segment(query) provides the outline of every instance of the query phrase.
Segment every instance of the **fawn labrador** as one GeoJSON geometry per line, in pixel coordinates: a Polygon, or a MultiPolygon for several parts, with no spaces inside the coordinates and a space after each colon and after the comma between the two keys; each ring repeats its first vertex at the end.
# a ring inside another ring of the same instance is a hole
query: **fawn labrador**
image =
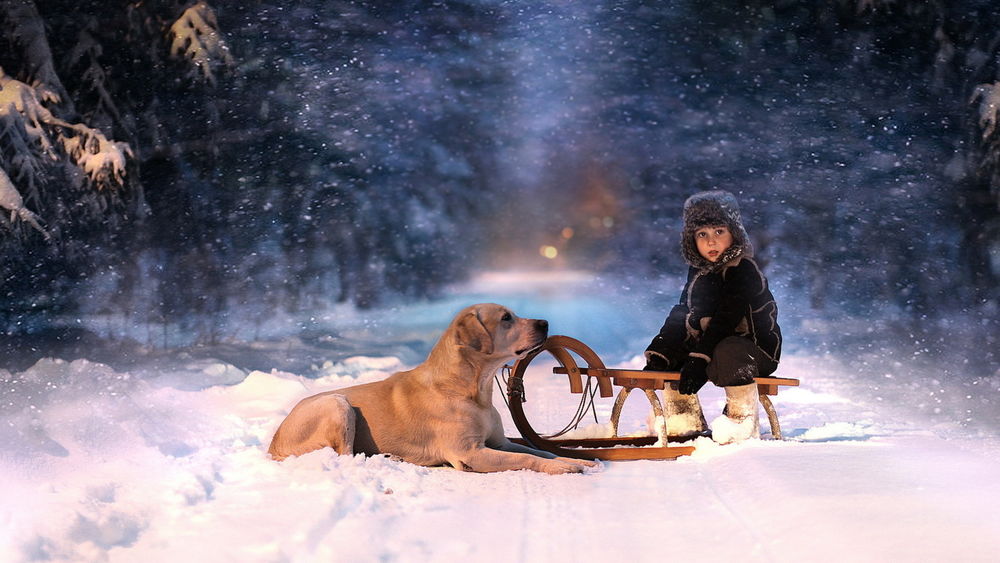
{"type": "Polygon", "coordinates": [[[389,454],[411,463],[428,466],[448,464],[465,471],[486,472],[527,469],[554,474],[583,472],[584,468],[596,466],[595,462],[557,457],[552,454],[510,442],[504,435],[500,416],[492,403],[492,376],[504,364],[539,348],[547,338],[548,323],[544,320],[518,318],[504,306],[488,303],[466,307],[452,321],[423,363],[408,371],[398,372],[383,380],[318,394],[301,400],[278,427],[268,451],[276,461],[330,446],[340,454],[389,454]]]}

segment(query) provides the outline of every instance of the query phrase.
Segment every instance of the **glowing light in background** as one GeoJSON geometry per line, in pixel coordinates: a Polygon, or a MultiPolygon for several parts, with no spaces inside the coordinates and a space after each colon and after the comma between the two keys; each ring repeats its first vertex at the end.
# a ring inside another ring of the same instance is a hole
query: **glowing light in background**
{"type": "Polygon", "coordinates": [[[549,245],[544,245],[540,247],[539,251],[542,256],[548,259],[555,259],[558,255],[558,251],[556,247],[549,245]]]}

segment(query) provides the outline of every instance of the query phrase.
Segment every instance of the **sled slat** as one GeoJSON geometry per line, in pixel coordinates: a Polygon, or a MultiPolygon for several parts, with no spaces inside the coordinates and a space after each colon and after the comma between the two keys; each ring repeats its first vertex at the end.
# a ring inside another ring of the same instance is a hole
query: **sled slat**
{"type": "MultiPolygon", "coordinates": [[[[545,439],[546,442],[562,447],[575,448],[581,447],[586,448],[605,448],[625,445],[639,447],[650,446],[656,442],[658,438],[655,436],[632,436],[628,437],[604,438],[557,439],[559,438],[545,439]]],[[[527,441],[522,438],[508,437],[509,441],[526,445],[530,445],[527,441]]]]}
{"type": "Polygon", "coordinates": [[[573,450],[583,457],[608,461],[644,460],[649,459],[673,459],[685,455],[690,455],[696,448],[692,446],[674,446],[672,447],[615,448],[611,449],[585,449],[573,450]]]}
{"type": "MultiPolygon", "coordinates": [[[[625,382],[630,380],[635,382],[646,381],[656,381],[661,383],[657,389],[663,389],[662,381],[679,381],[680,376],[679,372],[667,372],[649,371],[634,369],[593,369],[582,367],[577,368],[580,374],[601,377],[610,377],[615,379],[615,385],[627,386],[618,380],[625,382]]],[[[799,380],[790,378],[766,377],[756,377],[755,382],[759,385],[774,391],[765,394],[773,395],[777,393],[777,386],[799,386],[799,380]]],[[[553,373],[560,374],[568,374],[567,369],[559,366],[553,368],[553,373]]],[[[638,383],[635,388],[647,388],[638,383]]]]}

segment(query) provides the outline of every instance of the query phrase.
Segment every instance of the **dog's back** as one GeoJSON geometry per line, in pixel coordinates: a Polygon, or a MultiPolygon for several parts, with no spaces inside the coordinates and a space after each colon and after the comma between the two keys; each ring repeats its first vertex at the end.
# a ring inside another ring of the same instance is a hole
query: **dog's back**
{"type": "Polygon", "coordinates": [[[295,456],[326,447],[332,447],[340,454],[353,454],[356,423],[356,416],[347,398],[336,392],[326,392],[303,399],[294,407],[276,431],[268,450],[269,454],[276,460],[282,460],[289,456],[295,456]]]}
{"type": "Polygon", "coordinates": [[[269,448],[270,455],[279,460],[292,455],[299,455],[326,447],[331,447],[341,454],[390,454],[414,463],[437,464],[445,462],[442,458],[420,445],[432,443],[427,408],[418,400],[426,397],[427,391],[414,388],[419,385],[414,372],[398,372],[384,380],[313,395],[302,400],[293,408],[276,432],[269,448]]]}

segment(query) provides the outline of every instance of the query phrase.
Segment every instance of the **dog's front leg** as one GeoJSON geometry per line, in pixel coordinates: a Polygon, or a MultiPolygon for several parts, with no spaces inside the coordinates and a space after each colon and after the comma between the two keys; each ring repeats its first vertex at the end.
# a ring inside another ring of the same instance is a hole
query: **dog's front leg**
{"type": "Polygon", "coordinates": [[[528,446],[516,443],[505,439],[504,441],[496,444],[487,444],[488,447],[507,452],[523,453],[545,458],[550,459],[554,459],[557,457],[555,454],[545,451],[532,448],[528,446]]]}
{"type": "Polygon", "coordinates": [[[596,467],[601,465],[599,462],[588,460],[560,457],[550,452],[540,450],[504,439],[504,441],[495,445],[490,444],[489,446],[502,451],[528,454],[548,459],[557,459],[566,462],[581,465],[588,467],[596,467]]]}
{"type": "Polygon", "coordinates": [[[503,451],[482,447],[449,456],[449,462],[455,467],[462,470],[482,473],[526,469],[552,474],[579,473],[585,469],[582,465],[556,459],[549,459],[525,453],[503,451]]]}

